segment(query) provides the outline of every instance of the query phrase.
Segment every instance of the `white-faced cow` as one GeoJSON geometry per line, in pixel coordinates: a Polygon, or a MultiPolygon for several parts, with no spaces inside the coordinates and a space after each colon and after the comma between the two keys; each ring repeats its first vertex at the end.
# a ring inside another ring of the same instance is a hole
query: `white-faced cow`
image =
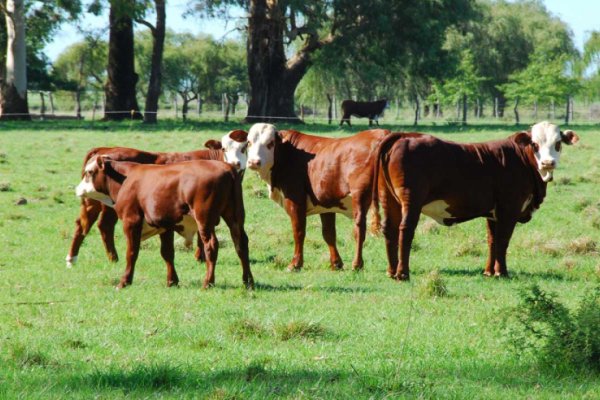
{"type": "Polygon", "coordinates": [[[369,119],[369,126],[371,126],[374,120],[378,126],[378,120],[388,106],[388,101],[384,99],[371,102],[362,102],[350,100],[344,100],[341,105],[343,115],[340,124],[341,127],[345,121],[351,127],[350,118],[352,116],[369,119]]]}
{"type": "Polygon", "coordinates": [[[248,135],[248,168],[257,171],[263,181],[267,183],[271,199],[283,207],[290,217],[295,241],[294,256],[288,267],[289,270],[299,270],[303,265],[303,248],[307,216],[319,214],[321,218],[323,237],[329,248],[331,269],[341,269],[343,265],[336,244],[335,213],[341,213],[354,220],[354,233],[356,241],[356,251],[352,266],[355,270],[363,267],[362,246],[365,238],[366,216],[371,202],[372,180],[372,165],[374,161],[374,150],[381,139],[390,132],[381,129],[365,131],[348,138],[336,139],[307,135],[293,130],[277,131],[274,125],[261,123],[252,126],[248,135]]]}
{"type": "MultiPolygon", "coordinates": [[[[224,161],[233,166],[243,175],[246,163],[247,132],[240,130],[234,130],[223,136],[220,142],[215,140],[210,140],[205,143],[206,149],[187,152],[148,152],[130,148],[118,147],[111,147],[95,148],[89,151],[84,158],[83,169],[92,157],[105,156],[116,161],[128,161],[146,164],[164,164],[199,159],[224,161]]],[[[118,218],[113,209],[91,198],[81,197],[80,214],[76,221],[76,227],[69,251],[66,257],[66,264],[68,268],[72,267],[77,261],[79,250],[86,236],[99,217],[98,226],[109,260],[117,262],[118,257],[114,242],[114,229],[118,218]]],[[[196,253],[197,260],[202,258],[202,246],[198,246],[196,253]]]]}
{"type": "Polygon", "coordinates": [[[572,131],[561,132],[556,125],[546,122],[535,124],[529,132],[519,132],[505,139],[481,143],[463,144],[441,140],[432,136],[413,133],[393,133],[384,140],[379,148],[374,170],[375,183],[374,202],[380,201],[384,211],[384,231],[388,261],[388,275],[399,280],[409,280],[409,255],[414,234],[421,212],[441,224],[448,226],[480,217],[486,218],[489,253],[484,272],[486,276],[507,276],[506,254],[510,239],[517,222],[524,223],[530,220],[534,211],[539,208],[545,196],[547,182],[552,180],[554,170],[558,164],[562,144],[570,145],[579,141],[578,136],[572,131]]]}
{"type": "Polygon", "coordinates": [[[104,156],[93,156],[85,166],[83,179],[76,189],[76,195],[91,198],[113,206],[123,225],[124,234],[127,240],[126,269],[117,288],[122,288],[131,284],[141,241],[158,234],[161,241],[161,254],[167,266],[167,286],[177,285],[179,281],[174,265],[174,249],[173,238],[175,231],[189,242],[198,231],[206,258],[207,270],[203,285],[204,289],[215,284],[214,270],[217,259],[218,245],[215,228],[222,216],[230,230],[232,239],[243,268],[243,281],[248,288],[253,287],[253,278],[250,270],[248,250],[248,239],[244,230],[244,212],[241,183],[241,178],[232,166],[220,161],[196,160],[163,165],[156,165],[114,161],[104,156]]]}

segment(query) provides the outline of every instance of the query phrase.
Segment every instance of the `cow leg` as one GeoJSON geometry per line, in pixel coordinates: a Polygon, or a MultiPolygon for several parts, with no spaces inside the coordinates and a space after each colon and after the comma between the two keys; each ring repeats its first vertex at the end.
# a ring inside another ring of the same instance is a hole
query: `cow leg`
{"type": "Polygon", "coordinates": [[[324,239],[328,246],[330,254],[330,263],[332,271],[339,270],[343,269],[343,263],[337,249],[336,242],[336,236],[335,213],[324,213],[320,215],[322,226],[322,235],[324,239]]]}
{"type": "Polygon", "coordinates": [[[214,286],[215,282],[215,268],[218,252],[218,241],[214,230],[214,226],[199,226],[199,232],[203,245],[206,261],[206,273],[202,288],[207,289],[214,286]]]}
{"type": "Polygon", "coordinates": [[[77,261],[79,250],[86,236],[97,219],[102,209],[101,203],[94,200],[87,199],[83,199],[80,208],[80,214],[75,223],[76,227],[69,251],[66,257],[66,264],[67,268],[71,268],[77,261]]]}
{"type": "Polygon", "coordinates": [[[120,289],[132,284],[135,265],[138,257],[141,240],[142,225],[143,221],[139,220],[128,222],[124,220],[123,227],[127,243],[126,258],[126,269],[116,289],[120,289]]]}
{"type": "Polygon", "coordinates": [[[502,217],[498,215],[494,237],[495,247],[495,256],[496,258],[494,268],[494,275],[497,277],[508,277],[508,274],[506,260],[506,252],[513,232],[516,225],[517,219],[508,217],[502,217]]]}
{"type": "Polygon", "coordinates": [[[402,217],[401,206],[383,186],[382,177],[379,178],[380,186],[379,197],[383,214],[382,229],[385,240],[386,250],[388,262],[387,271],[387,275],[393,278],[396,273],[396,269],[398,265],[398,248],[399,228],[402,217]]]}
{"type": "Polygon", "coordinates": [[[197,248],[195,252],[195,259],[199,262],[205,262],[206,258],[203,249],[203,244],[199,234],[197,234],[197,248]]]}
{"type": "Polygon", "coordinates": [[[364,267],[363,252],[363,248],[366,232],[366,219],[370,200],[369,195],[370,193],[366,191],[362,193],[356,193],[352,195],[353,202],[352,206],[353,210],[354,227],[353,231],[356,244],[355,255],[352,266],[355,271],[360,270],[364,267]]]}
{"type": "Polygon", "coordinates": [[[292,260],[287,267],[289,271],[300,271],[303,266],[303,248],[306,230],[306,204],[302,203],[298,204],[287,198],[284,201],[284,207],[291,219],[292,226],[295,244],[294,255],[292,260]]]}
{"type": "Polygon", "coordinates": [[[416,227],[419,219],[421,207],[415,206],[417,202],[411,203],[410,201],[402,205],[402,217],[399,228],[400,259],[396,272],[394,277],[398,280],[410,280],[409,261],[411,247],[416,227]]]}
{"type": "Polygon", "coordinates": [[[494,272],[494,268],[496,261],[496,247],[495,240],[496,222],[487,218],[487,229],[488,251],[488,257],[485,269],[483,273],[486,276],[493,276],[494,272]]]}
{"type": "Polygon", "coordinates": [[[118,261],[118,256],[114,241],[115,227],[118,220],[117,214],[115,210],[109,207],[103,206],[103,211],[98,222],[98,226],[102,239],[107,255],[108,259],[113,262],[118,261]]]}
{"type": "Polygon", "coordinates": [[[175,253],[174,248],[174,231],[168,230],[160,234],[161,248],[161,255],[166,264],[167,270],[167,287],[177,286],[179,281],[174,265],[174,257],[175,253]]]}
{"type": "Polygon", "coordinates": [[[249,258],[249,254],[248,237],[243,226],[243,222],[237,221],[233,213],[223,213],[223,218],[228,226],[230,231],[236,252],[242,264],[243,276],[243,281],[247,289],[254,289],[254,280],[251,272],[249,258]]]}

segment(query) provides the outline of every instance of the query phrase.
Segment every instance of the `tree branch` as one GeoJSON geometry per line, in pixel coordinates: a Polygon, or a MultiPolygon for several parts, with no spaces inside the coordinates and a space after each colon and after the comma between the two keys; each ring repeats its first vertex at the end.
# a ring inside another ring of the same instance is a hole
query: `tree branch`
{"type": "Polygon", "coordinates": [[[139,18],[135,18],[134,21],[139,24],[143,25],[149,28],[153,36],[154,35],[156,34],[156,27],[149,22],[143,19],[139,18]]]}

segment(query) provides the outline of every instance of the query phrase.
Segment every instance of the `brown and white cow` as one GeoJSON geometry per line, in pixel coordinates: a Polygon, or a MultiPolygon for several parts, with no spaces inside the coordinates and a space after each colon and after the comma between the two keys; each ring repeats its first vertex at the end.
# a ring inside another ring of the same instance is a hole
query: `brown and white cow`
{"type": "Polygon", "coordinates": [[[362,102],[350,100],[344,100],[341,105],[343,115],[340,124],[341,127],[345,121],[351,127],[350,118],[352,116],[364,118],[369,118],[369,126],[371,126],[374,120],[376,124],[379,125],[378,120],[388,106],[388,101],[384,99],[371,102],[362,102]]]}
{"type": "Polygon", "coordinates": [[[230,230],[232,239],[243,268],[243,281],[248,288],[253,287],[253,278],[250,270],[248,250],[248,239],[244,229],[244,210],[241,183],[241,178],[232,166],[220,161],[196,160],[163,165],[156,165],[114,161],[102,156],[94,156],[87,163],[82,181],[76,188],[76,195],[95,199],[113,207],[123,224],[123,229],[127,240],[126,269],[117,288],[122,288],[131,284],[141,241],[158,234],[161,241],[161,255],[167,264],[167,286],[177,285],[179,281],[174,266],[174,249],[173,238],[175,231],[189,242],[198,231],[206,258],[207,270],[203,285],[204,289],[215,284],[214,270],[217,259],[218,243],[215,228],[222,216],[230,230]]]}
{"type": "MultiPolygon", "coordinates": [[[[113,160],[120,161],[128,161],[146,164],[166,164],[197,159],[225,161],[233,166],[243,174],[246,164],[247,131],[239,130],[234,130],[223,136],[220,142],[215,140],[210,140],[205,143],[206,149],[184,152],[148,152],[130,148],[118,147],[108,147],[94,148],[87,153],[84,159],[83,168],[87,165],[88,161],[95,156],[106,156],[113,160]]],[[[76,227],[69,251],[66,257],[67,268],[71,268],[77,261],[79,250],[86,236],[99,217],[98,227],[109,260],[117,262],[118,256],[114,242],[114,230],[118,218],[113,209],[92,198],[81,197],[80,214],[76,221],[76,227]]],[[[196,252],[196,259],[202,259],[201,245],[196,252]]],[[[192,243],[185,243],[189,246],[192,243]]]]}
{"type": "Polygon", "coordinates": [[[323,237],[329,248],[331,269],[341,269],[343,264],[336,246],[335,213],[341,213],[354,220],[354,233],[356,241],[356,251],[352,266],[354,270],[363,268],[362,246],[365,238],[366,216],[371,203],[373,154],[379,142],[389,131],[378,129],[361,132],[351,137],[338,139],[313,136],[291,130],[277,131],[274,125],[261,123],[252,126],[248,134],[248,168],[257,171],[262,180],[267,183],[271,199],[283,207],[290,217],[294,236],[295,246],[293,259],[288,266],[288,270],[299,270],[303,265],[303,249],[307,216],[319,214],[321,218],[323,237]]]}
{"type": "Polygon", "coordinates": [[[539,208],[545,196],[547,182],[552,180],[554,170],[558,164],[562,144],[574,144],[580,139],[573,131],[561,132],[556,125],[546,122],[542,122],[533,126],[530,132],[519,132],[505,139],[481,143],[465,144],[444,141],[429,135],[410,133],[393,133],[382,142],[378,152],[374,170],[375,183],[374,202],[380,201],[384,211],[384,231],[388,261],[388,275],[399,280],[409,280],[409,255],[414,234],[421,212],[441,224],[448,226],[480,217],[486,218],[489,253],[484,272],[486,276],[507,276],[506,254],[510,239],[517,222],[524,223],[530,220],[534,211],[539,208]]]}

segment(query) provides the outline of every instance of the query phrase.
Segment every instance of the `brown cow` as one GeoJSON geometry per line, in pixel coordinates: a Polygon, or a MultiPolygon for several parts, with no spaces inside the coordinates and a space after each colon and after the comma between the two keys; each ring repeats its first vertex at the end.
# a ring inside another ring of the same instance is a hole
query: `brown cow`
{"type": "Polygon", "coordinates": [[[335,212],[354,219],[354,233],[356,241],[356,251],[353,263],[353,269],[363,268],[362,248],[365,237],[366,223],[366,215],[371,203],[373,153],[378,143],[389,131],[379,129],[361,132],[351,137],[339,139],[320,137],[304,134],[293,130],[277,131],[274,125],[260,123],[252,126],[248,135],[248,168],[257,171],[262,179],[268,186],[271,199],[284,208],[291,219],[295,243],[294,257],[288,266],[288,270],[299,270],[303,265],[303,248],[307,216],[319,214],[321,218],[323,237],[329,248],[331,269],[341,269],[343,264],[336,246],[335,212]]]}
{"type": "MultiPolygon", "coordinates": [[[[89,151],[85,157],[82,170],[91,158],[98,155],[106,156],[113,160],[120,161],[128,161],[146,164],[166,164],[177,162],[200,159],[224,161],[232,165],[243,173],[246,162],[247,132],[240,130],[234,130],[223,136],[222,141],[210,140],[205,143],[206,149],[187,152],[148,152],[130,148],[116,147],[109,147],[95,148],[89,151]]],[[[66,265],[69,269],[76,263],[79,251],[83,241],[95,222],[99,218],[98,226],[109,260],[116,262],[118,257],[114,242],[114,229],[118,218],[113,209],[93,199],[82,197],[79,217],[76,221],[76,227],[70,248],[66,258],[66,265]]],[[[197,260],[203,258],[200,244],[196,253],[197,260]]],[[[188,246],[192,243],[186,243],[188,246]]]]}
{"type": "Polygon", "coordinates": [[[545,121],[533,126],[530,132],[519,132],[506,139],[481,143],[465,144],[444,141],[429,135],[397,133],[390,135],[382,142],[378,152],[374,170],[374,201],[376,205],[380,199],[384,212],[384,231],[388,261],[388,275],[399,280],[409,280],[409,255],[414,234],[421,212],[440,223],[448,226],[480,217],[487,218],[487,227],[489,254],[484,274],[488,276],[507,276],[506,253],[516,222],[524,223],[530,220],[533,212],[539,208],[545,196],[547,182],[552,180],[553,172],[558,163],[562,143],[570,145],[579,141],[578,136],[572,131],[561,132],[557,126],[545,121]]]}
{"type": "Polygon", "coordinates": [[[217,258],[218,244],[215,228],[222,217],[228,225],[236,251],[241,261],[243,272],[243,281],[248,288],[253,288],[253,278],[249,267],[248,239],[244,230],[244,211],[240,176],[230,165],[218,161],[196,160],[164,165],[153,165],[114,161],[102,156],[94,156],[87,163],[82,181],[76,188],[76,195],[95,199],[113,206],[122,223],[127,243],[127,265],[117,290],[131,284],[141,241],[159,233],[161,241],[161,254],[167,265],[167,286],[177,285],[179,281],[175,270],[173,237],[175,231],[189,242],[198,231],[206,258],[207,270],[202,288],[214,285],[214,270],[217,258]]]}
{"type": "Polygon", "coordinates": [[[343,116],[340,123],[341,127],[345,121],[351,127],[350,118],[352,116],[364,118],[367,117],[369,120],[369,126],[372,126],[373,120],[379,126],[378,120],[388,106],[388,101],[385,99],[371,102],[362,102],[350,100],[344,100],[341,105],[343,116]]]}

